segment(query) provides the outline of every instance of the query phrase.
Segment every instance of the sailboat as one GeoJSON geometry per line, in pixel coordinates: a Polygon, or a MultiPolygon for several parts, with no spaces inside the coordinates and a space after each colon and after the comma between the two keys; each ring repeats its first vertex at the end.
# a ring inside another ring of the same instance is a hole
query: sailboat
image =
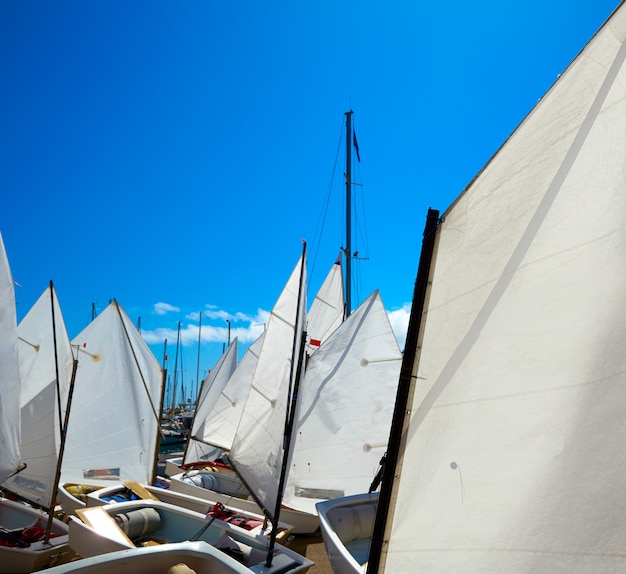
{"type": "Polygon", "coordinates": [[[85,506],[87,492],[100,487],[130,480],[153,483],[156,473],[159,426],[159,415],[163,398],[164,374],[158,362],[118,302],[114,299],[72,342],[79,350],[80,358],[72,416],[67,432],[67,441],[63,460],[59,499],[64,510],[68,515],[85,506]]]}
{"type": "Polygon", "coordinates": [[[306,572],[314,564],[311,560],[282,545],[273,546],[266,537],[257,535],[232,524],[183,508],[158,501],[139,500],[88,508],[78,509],[76,515],[69,516],[70,543],[79,556],[88,559],[99,557],[105,563],[109,554],[125,550],[141,564],[145,548],[160,546],[165,554],[177,552],[181,544],[199,541],[209,544],[213,548],[205,559],[223,563],[218,568],[231,567],[233,557],[241,564],[236,571],[275,574],[297,574],[306,572]]]}
{"type": "MultiPolygon", "coordinates": [[[[315,504],[320,500],[359,492],[371,482],[386,446],[401,358],[401,354],[378,292],[374,292],[354,313],[356,318],[344,320],[350,313],[350,272],[346,270],[346,296],[344,300],[341,258],[337,258],[315,298],[307,317],[307,364],[300,392],[300,415],[295,423],[297,430],[293,447],[293,459],[288,469],[282,516],[294,526],[294,533],[313,533],[319,529],[319,520],[315,504]],[[362,454],[353,455],[356,443],[362,454]]],[[[202,497],[202,481],[219,482],[234,486],[239,484],[234,478],[204,471],[194,471],[172,476],[172,488],[202,497]]],[[[346,114],[347,148],[351,147],[353,140],[351,124],[352,111],[346,114]]],[[[349,167],[351,162],[348,150],[346,177],[348,196],[352,185],[349,167]]],[[[216,496],[215,490],[227,489],[220,483],[208,490],[207,495],[216,496]]],[[[349,230],[344,251],[348,256],[351,252],[349,230]]]]}
{"type": "Polygon", "coordinates": [[[626,6],[621,4],[477,176],[441,217],[433,210],[429,212],[390,441],[366,572],[586,572],[623,571],[626,567],[626,521],[616,505],[623,493],[625,395],[622,302],[625,298],[626,190],[626,6]]]}
{"type": "MultiPolygon", "coordinates": [[[[229,451],[232,445],[250,387],[265,337],[265,331],[247,350],[239,365],[231,365],[232,371],[219,368],[219,383],[212,382],[207,391],[201,407],[195,419],[190,442],[184,456],[184,468],[187,469],[213,461],[224,451],[229,451]]],[[[341,259],[337,258],[312,302],[307,318],[307,328],[306,351],[309,356],[313,354],[342,321],[344,316],[343,284],[341,259]]]]}
{"type": "Polygon", "coordinates": [[[292,461],[289,471],[284,501],[287,506],[317,517],[316,502],[362,492],[373,480],[381,458],[386,450],[402,356],[379,292],[375,290],[329,337],[308,361],[300,392],[299,414],[292,461]]]}
{"type": "MultiPolygon", "coordinates": [[[[142,499],[157,500],[200,513],[208,517],[215,517],[227,522],[234,523],[249,531],[259,535],[268,536],[271,528],[257,506],[250,510],[234,509],[229,506],[229,497],[224,496],[213,499],[207,496],[198,497],[170,489],[168,481],[159,480],[158,484],[142,483],[128,480],[126,484],[117,483],[94,490],[87,494],[87,506],[100,506],[117,502],[142,499]]],[[[187,444],[187,453],[192,453],[196,461],[207,455],[207,445],[198,439],[204,437],[205,417],[211,404],[222,395],[225,383],[234,372],[237,356],[237,340],[236,337],[221,357],[203,383],[197,407],[197,414],[194,420],[194,432],[187,444]]],[[[278,527],[278,536],[281,541],[285,540],[293,528],[290,524],[280,521],[278,527]]],[[[236,481],[243,493],[247,493],[239,481],[236,481]]],[[[208,452],[215,454],[215,447],[211,447],[208,452]]],[[[205,465],[211,459],[205,459],[205,465]]],[[[211,473],[210,477],[219,475],[211,473]]],[[[218,449],[217,454],[222,452],[218,449]]]]}
{"type": "MultiPolygon", "coordinates": [[[[232,447],[262,352],[267,355],[273,351],[265,344],[266,330],[248,349],[237,368],[224,387],[211,397],[213,408],[203,417],[196,417],[193,436],[201,437],[205,455],[191,458],[188,450],[185,456],[185,470],[171,477],[171,489],[193,496],[210,499],[249,512],[259,512],[259,507],[240,480],[229,471],[229,467],[222,463],[216,463],[208,470],[194,469],[194,461],[205,464],[217,453],[228,452],[232,447]]],[[[344,305],[341,262],[339,258],[332,266],[313,302],[307,317],[307,353],[314,354],[344,317],[344,305]]],[[[281,511],[282,520],[291,526],[294,534],[314,533],[319,527],[319,520],[315,514],[302,512],[286,504],[281,511]]],[[[283,293],[287,297],[292,289],[288,284],[283,293]]],[[[291,283],[297,278],[292,274],[291,283]]],[[[280,306],[282,295],[276,305],[280,306]]]]}
{"type": "MultiPolygon", "coordinates": [[[[11,300],[12,286],[4,292],[1,332],[9,338],[1,348],[11,351],[2,355],[2,371],[6,374],[18,375],[16,379],[2,376],[0,381],[10,383],[10,389],[2,389],[0,403],[8,408],[17,395],[18,402],[14,412],[2,412],[2,425],[11,421],[18,426],[8,431],[14,436],[17,427],[19,437],[20,467],[2,482],[2,489],[20,502],[0,498],[0,572],[12,573],[32,572],[69,559],[72,554],[68,544],[68,527],[54,516],[55,497],[62,446],[62,427],[65,420],[74,364],[71,349],[52,282],[16,328],[13,324],[15,318],[15,305],[11,300]],[[18,362],[10,355],[15,351],[18,362]]],[[[3,283],[10,278],[6,256],[2,245],[3,283]]],[[[2,441],[2,457],[12,452],[11,443],[4,434],[2,441]]]]}
{"type": "Polygon", "coordinates": [[[161,542],[177,542],[181,540],[202,538],[218,546],[225,531],[229,533],[230,542],[238,543],[246,564],[257,572],[261,565],[254,553],[248,558],[248,550],[261,550],[267,555],[262,572],[303,572],[311,566],[311,562],[286,548],[276,546],[285,472],[290,453],[289,440],[291,436],[299,376],[303,364],[305,301],[305,246],[302,255],[271,314],[264,336],[263,348],[265,352],[260,354],[238,432],[243,428],[244,436],[236,436],[230,451],[230,462],[239,477],[273,526],[269,538],[255,536],[242,529],[213,518],[207,522],[205,515],[157,501],[142,500],[126,502],[79,510],[76,517],[70,517],[70,539],[72,547],[83,557],[136,545],[134,541],[125,541],[115,529],[109,529],[111,516],[140,511],[139,522],[146,523],[146,512],[154,517],[154,537],[161,542]],[[260,440],[264,446],[264,457],[258,458],[260,440]]]}

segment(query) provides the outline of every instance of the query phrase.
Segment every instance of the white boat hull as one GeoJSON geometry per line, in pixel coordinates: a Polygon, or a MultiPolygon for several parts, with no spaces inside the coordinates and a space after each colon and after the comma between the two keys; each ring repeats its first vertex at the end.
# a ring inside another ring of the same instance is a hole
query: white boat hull
{"type": "Polygon", "coordinates": [[[183,564],[197,574],[250,574],[249,569],[204,541],[176,543],[165,545],[124,550],[75,561],[60,567],[54,567],[46,571],[47,574],[103,574],[113,572],[117,574],[152,574],[156,572],[168,572],[176,566],[183,564]]]}
{"type": "Polygon", "coordinates": [[[43,569],[50,565],[67,560],[72,553],[68,544],[68,526],[57,519],[53,519],[52,532],[49,543],[42,540],[30,542],[27,547],[11,546],[4,545],[12,542],[6,539],[11,538],[10,534],[17,535],[26,528],[45,529],[49,518],[44,512],[23,504],[9,500],[0,499],[0,525],[5,532],[0,541],[0,573],[7,574],[15,574],[28,573],[43,569]]]}
{"type": "MultiPolygon", "coordinates": [[[[187,477],[198,476],[204,472],[208,478],[215,479],[219,476],[220,472],[198,471],[192,471],[188,473],[181,473],[170,477],[170,490],[184,493],[191,496],[215,501],[244,512],[258,513],[259,509],[258,505],[250,498],[242,498],[236,497],[231,493],[218,492],[190,482],[187,477]]],[[[297,534],[312,534],[318,531],[320,525],[318,515],[303,512],[283,506],[280,513],[280,518],[285,522],[293,526],[292,533],[297,534]]]]}
{"type": "Polygon", "coordinates": [[[164,472],[167,477],[170,477],[181,472],[181,466],[183,463],[183,456],[176,456],[178,457],[167,458],[165,461],[165,465],[164,472]]]}
{"type": "Polygon", "coordinates": [[[378,492],[370,494],[360,494],[321,502],[316,505],[318,510],[322,537],[334,574],[363,574],[367,568],[367,562],[378,501],[378,492]]]}
{"type": "Polygon", "coordinates": [[[74,515],[77,509],[85,508],[87,505],[87,497],[89,493],[101,487],[95,485],[71,483],[60,483],[57,492],[57,498],[58,502],[66,516],[74,515]],[[77,497],[70,491],[81,492],[77,497]]]}
{"type": "Polygon", "coordinates": [[[268,541],[264,536],[256,536],[245,530],[218,520],[208,520],[202,514],[158,501],[139,500],[83,509],[69,519],[70,546],[80,557],[87,558],[121,550],[132,549],[145,545],[178,543],[190,540],[202,540],[223,551],[239,557],[245,566],[254,572],[283,572],[292,574],[306,572],[314,563],[280,544],[274,547],[273,567],[267,570],[259,569],[266,562],[268,541]]]}
{"type": "MultiPolygon", "coordinates": [[[[205,499],[172,490],[167,488],[151,485],[139,485],[151,496],[162,502],[197,512],[205,516],[210,515],[216,511],[216,505],[222,505],[214,500],[205,499]]],[[[87,507],[100,506],[123,501],[130,489],[123,485],[104,487],[89,494],[87,500],[87,507]]],[[[239,519],[245,519],[253,523],[259,523],[258,526],[250,527],[250,524],[242,527],[254,534],[268,536],[270,529],[265,527],[265,521],[262,514],[233,509],[224,506],[224,512],[217,512],[219,518],[228,522],[225,518],[221,518],[220,514],[224,514],[230,510],[237,515],[232,520],[239,526],[239,519]]],[[[279,525],[278,540],[282,542],[293,531],[293,526],[281,521],[279,525]]]]}

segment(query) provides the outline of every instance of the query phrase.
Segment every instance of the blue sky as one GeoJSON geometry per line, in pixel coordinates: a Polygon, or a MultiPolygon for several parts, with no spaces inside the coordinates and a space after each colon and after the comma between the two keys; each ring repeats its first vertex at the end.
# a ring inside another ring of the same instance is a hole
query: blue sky
{"type": "Polygon", "coordinates": [[[89,322],[93,303],[99,312],[115,297],[140,328],[160,361],[166,337],[172,371],[178,321],[181,325],[184,384],[194,387],[198,365],[198,312],[203,311],[200,377],[215,364],[226,340],[227,318],[244,347],[258,334],[307,240],[310,299],[344,244],[344,113],[352,108],[361,160],[353,169],[356,237],[352,245],[363,259],[355,262],[354,306],[378,287],[402,344],[428,206],[445,211],[616,7],[618,0],[528,0],[524,2],[388,2],[320,0],[316,2],[112,1],[45,1],[3,0],[0,4],[0,185],[2,192],[0,227],[15,280],[19,320],[53,279],[72,339],[89,322]]]}

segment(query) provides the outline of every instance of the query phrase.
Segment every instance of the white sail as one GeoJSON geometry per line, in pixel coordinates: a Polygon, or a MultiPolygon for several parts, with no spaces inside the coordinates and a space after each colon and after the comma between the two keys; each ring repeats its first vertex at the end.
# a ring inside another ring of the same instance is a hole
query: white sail
{"type": "Polygon", "coordinates": [[[414,392],[397,474],[399,478],[381,571],[397,574],[419,572],[616,572],[626,570],[626,521],[622,508],[626,462],[626,429],[624,422],[626,355],[624,351],[626,310],[626,7],[622,4],[444,216],[438,235],[414,392]]]}
{"type": "Polygon", "coordinates": [[[113,302],[72,341],[79,347],[79,363],[61,475],[65,482],[104,484],[113,480],[118,481],[135,480],[139,482],[151,482],[154,465],[163,377],[160,365],[117,301],[113,302]]]}
{"type": "Polygon", "coordinates": [[[306,307],[305,284],[305,257],[303,253],[270,315],[264,337],[263,346],[259,357],[248,397],[230,454],[231,461],[259,501],[266,512],[275,518],[275,512],[283,457],[290,454],[283,451],[284,443],[286,418],[298,366],[299,347],[305,342],[300,340],[304,325],[306,307]]]}
{"type": "Polygon", "coordinates": [[[382,457],[386,450],[402,356],[378,291],[374,291],[332,334],[308,361],[299,396],[300,412],[294,444],[294,451],[283,501],[287,506],[315,514],[315,502],[367,491],[375,475],[382,457]]]}
{"type": "Polygon", "coordinates": [[[2,367],[0,371],[0,483],[7,479],[18,467],[20,463],[20,386],[19,365],[17,345],[17,326],[14,284],[3,240],[0,233],[0,363],[2,367]]]}
{"type": "Polygon", "coordinates": [[[49,286],[18,325],[18,344],[21,384],[21,460],[27,465],[26,469],[4,483],[3,487],[31,501],[46,507],[52,506],[55,498],[54,486],[61,441],[61,429],[65,416],[73,365],[72,349],[54,287],[49,286]]]}
{"type": "MultiPolygon", "coordinates": [[[[218,397],[211,393],[213,404],[208,414],[201,417],[196,416],[198,427],[198,436],[202,436],[203,441],[222,450],[230,450],[247,398],[263,341],[264,333],[246,350],[242,359],[224,387],[220,391],[218,397]]],[[[190,455],[185,457],[184,463],[196,462],[204,458],[195,458],[190,455]]]]}
{"type": "Polygon", "coordinates": [[[195,412],[194,420],[184,457],[184,463],[206,460],[207,455],[215,450],[210,445],[211,434],[208,428],[216,421],[212,414],[216,404],[237,367],[238,351],[238,340],[236,337],[222,355],[203,383],[195,412]]]}
{"type": "MultiPolygon", "coordinates": [[[[213,445],[220,450],[230,450],[247,398],[263,343],[265,332],[247,350],[241,361],[229,378],[224,380],[226,372],[220,369],[220,384],[212,383],[206,397],[202,401],[203,407],[196,415],[192,436],[198,437],[200,441],[193,441],[193,448],[188,448],[184,458],[184,464],[212,459],[217,450],[206,445],[213,445]]],[[[319,344],[329,336],[343,320],[343,291],[341,259],[337,258],[319,290],[312,304],[307,317],[307,350],[310,355],[319,348],[319,344]]]]}
{"type": "Polygon", "coordinates": [[[306,349],[308,354],[312,355],[336,328],[342,323],[345,313],[344,308],[345,304],[344,300],[343,279],[340,255],[332,266],[329,272],[317,293],[310,307],[307,318],[307,340],[306,349]]]}

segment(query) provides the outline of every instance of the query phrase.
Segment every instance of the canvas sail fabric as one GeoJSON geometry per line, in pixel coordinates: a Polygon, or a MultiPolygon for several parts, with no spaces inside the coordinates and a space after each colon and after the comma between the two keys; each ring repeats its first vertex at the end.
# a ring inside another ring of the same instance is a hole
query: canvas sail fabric
{"type": "Polygon", "coordinates": [[[17,325],[14,284],[2,236],[0,233],[0,363],[2,367],[0,371],[0,483],[4,482],[18,467],[20,463],[20,388],[19,363],[17,345],[17,325]]]}
{"type": "Polygon", "coordinates": [[[133,480],[148,484],[152,479],[155,455],[163,377],[160,365],[118,302],[114,301],[71,342],[79,347],[79,362],[62,468],[62,479],[66,482],[97,484],[110,484],[110,480],[119,481],[133,480]]]}
{"type": "Polygon", "coordinates": [[[300,345],[305,343],[301,339],[306,311],[305,274],[305,255],[302,254],[270,315],[264,337],[263,344],[256,367],[250,390],[231,450],[230,457],[238,473],[255,494],[265,513],[275,518],[282,459],[290,454],[284,451],[285,424],[297,370],[300,345]]]}
{"type": "Polygon", "coordinates": [[[419,572],[566,572],[589,573],[623,571],[626,567],[626,521],[624,512],[626,369],[626,168],[626,8],[622,4],[445,215],[439,229],[415,386],[399,478],[383,571],[397,574],[419,572]]]}
{"type": "MultiPolygon", "coordinates": [[[[228,370],[220,366],[219,373],[206,392],[206,397],[201,400],[202,407],[196,413],[192,435],[198,438],[198,441],[191,441],[184,458],[184,464],[212,459],[220,450],[230,450],[248,395],[264,340],[265,331],[246,351],[242,359],[233,372],[227,377],[228,370]]],[[[307,316],[307,340],[324,341],[340,325],[343,318],[343,290],[341,262],[339,257],[334,263],[315,297],[307,316]]],[[[307,343],[307,352],[311,354],[320,347],[307,343]]]]}
{"type": "Polygon", "coordinates": [[[18,325],[18,344],[21,384],[21,458],[27,468],[4,483],[3,487],[31,501],[46,507],[53,505],[56,494],[53,490],[61,442],[61,429],[65,416],[73,365],[72,349],[54,287],[49,286],[18,325]]]}
{"type": "Polygon", "coordinates": [[[306,352],[311,355],[325,342],[328,337],[342,323],[345,314],[344,305],[343,275],[340,255],[332,266],[324,281],[316,294],[308,313],[307,320],[307,337],[306,352]]]}
{"type": "Polygon", "coordinates": [[[386,450],[402,357],[380,295],[377,289],[338,327],[308,362],[300,390],[299,417],[294,443],[294,451],[283,501],[287,506],[316,515],[315,502],[367,491],[377,471],[381,458],[386,450]]]}
{"type": "MultiPolygon", "coordinates": [[[[263,341],[263,333],[247,350],[235,370],[222,389],[215,388],[206,401],[207,405],[212,405],[206,416],[196,416],[197,434],[206,444],[216,446],[215,455],[222,450],[230,451],[250,388],[263,341]]],[[[192,452],[185,455],[184,464],[204,460],[204,450],[200,458],[196,458],[192,452]]],[[[207,452],[207,457],[211,456],[212,452],[207,452]]]]}
{"type": "MultiPolygon", "coordinates": [[[[184,457],[184,463],[205,460],[208,453],[212,453],[216,450],[205,443],[211,443],[212,435],[210,428],[211,424],[216,422],[212,413],[215,406],[223,395],[225,387],[231,378],[237,367],[238,351],[238,340],[236,337],[222,355],[203,383],[195,412],[194,421],[184,457]]],[[[230,442],[228,447],[222,448],[230,448],[230,442]]]]}

